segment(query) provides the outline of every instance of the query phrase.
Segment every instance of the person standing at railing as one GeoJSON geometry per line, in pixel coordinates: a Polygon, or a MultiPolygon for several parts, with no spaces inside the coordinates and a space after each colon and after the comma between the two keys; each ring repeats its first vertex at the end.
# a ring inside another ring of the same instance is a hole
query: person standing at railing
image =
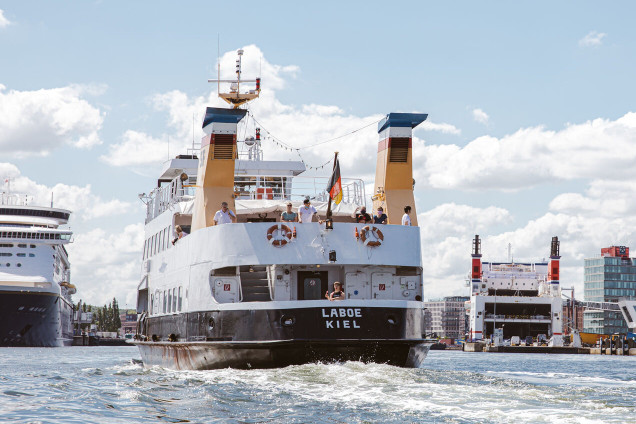
{"type": "Polygon", "coordinates": [[[374,224],[386,224],[388,219],[386,214],[384,214],[383,209],[380,205],[377,209],[377,214],[374,218],[374,224]]]}
{"type": "Polygon", "coordinates": [[[304,205],[298,208],[298,213],[299,217],[299,221],[304,224],[307,223],[311,223],[314,215],[316,215],[319,223],[323,222],[319,218],[317,211],[311,204],[310,200],[307,198],[303,201],[304,205]]]}
{"type": "Polygon", "coordinates": [[[298,220],[298,214],[294,212],[293,212],[292,208],[293,206],[292,202],[287,202],[286,206],[287,210],[282,213],[281,216],[281,222],[297,222],[298,220]]]}
{"type": "Polygon", "coordinates": [[[236,222],[236,217],[235,213],[231,211],[228,207],[228,202],[222,202],[220,210],[215,213],[214,220],[215,225],[227,224],[236,222]]]}
{"type": "Polygon", "coordinates": [[[404,207],[404,212],[405,212],[402,218],[402,225],[409,226],[411,226],[411,220],[410,215],[411,211],[411,207],[407,205],[407,206],[404,207]]]}

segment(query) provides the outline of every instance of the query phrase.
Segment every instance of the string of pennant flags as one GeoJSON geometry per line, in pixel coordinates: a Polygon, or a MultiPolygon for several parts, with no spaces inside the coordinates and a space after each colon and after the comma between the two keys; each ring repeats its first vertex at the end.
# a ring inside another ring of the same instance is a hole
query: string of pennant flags
{"type": "Polygon", "coordinates": [[[306,149],[331,142],[348,136],[360,131],[370,126],[378,123],[381,119],[378,120],[342,135],[326,140],[302,147],[294,147],[278,138],[265,128],[263,126],[254,116],[248,106],[248,115],[261,130],[267,134],[262,137],[270,141],[281,149],[292,152],[296,152],[300,159],[307,169],[314,170],[322,169],[333,161],[333,157],[321,165],[313,166],[308,164],[303,157],[300,151],[306,149]]]}

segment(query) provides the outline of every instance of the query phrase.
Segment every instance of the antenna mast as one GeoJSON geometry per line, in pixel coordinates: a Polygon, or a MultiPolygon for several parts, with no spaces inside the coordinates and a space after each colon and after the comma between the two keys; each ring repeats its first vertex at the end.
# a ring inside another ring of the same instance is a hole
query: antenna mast
{"type": "Polygon", "coordinates": [[[217,82],[218,96],[228,103],[232,105],[234,109],[238,109],[242,105],[250,101],[259,97],[261,89],[260,84],[262,79],[259,77],[254,80],[241,80],[242,66],[242,56],[244,52],[241,48],[237,51],[238,57],[236,61],[236,69],[235,67],[236,76],[236,80],[225,80],[220,78],[220,58],[218,61],[218,79],[209,79],[208,82],[217,82]],[[256,85],[255,90],[249,90],[243,93],[240,92],[240,83],[255,83],[256,85]],[[220,84],[221,83],[230,83],[230,90],[226,93],[221,93],[220,84]]]}

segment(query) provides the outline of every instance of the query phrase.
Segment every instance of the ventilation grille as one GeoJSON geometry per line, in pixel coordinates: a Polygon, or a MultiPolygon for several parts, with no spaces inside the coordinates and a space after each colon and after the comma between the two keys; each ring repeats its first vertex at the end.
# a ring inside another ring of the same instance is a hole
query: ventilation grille
{"type": "Polygon", "coordinates": [[[233,154],[234,136],[231,134],[216,134],[214,141],[214,159],[233,159],[233,154]]]}
{"type": "Polygon", "coordinates": [[[409,143],[410,139],[408,138],[394,138],[390,140],[390,151],[389,162],[399,162],[406,163],[408,158],[409,143]]]}

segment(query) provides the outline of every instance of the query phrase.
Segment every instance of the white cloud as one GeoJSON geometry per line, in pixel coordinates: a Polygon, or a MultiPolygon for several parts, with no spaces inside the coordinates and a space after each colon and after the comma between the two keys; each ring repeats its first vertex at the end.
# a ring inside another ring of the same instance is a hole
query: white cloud
{"type": "Polygon", "coordinates": [[[0,84],[0,152],[20,156],[36,155],[45,156],[52,150],[65,144],[78,148],[88,148],[101,143],[98,133],[103,123],[103,113],[81,97],[85,94],[92,94],[104,90],[104,86],[82,86],[74,85],[58,88],[29,91],[6,90],[6,87],[0,84]]]}
{"type": "Polygon", "coordinates": [[[115,199],[109,200],[104,200],[93,192],[90,184],[83,187],[59,183],[53,186],[47,186],[36,182],[21,174],[19,170],[15,165],[8,163],[0,163],[0,175],[2,187],[7,187],[3,180],[11,178],[11,193],[22,193],[28,195],[30,204],[41,206],[50,205],[52,194],[55,207],[66,209],[72,211],[72,217],[77,217],[83,221],[130,212],[133,208],[132,204],[115,199]]]}
{"type": "Polygon", "coordinates": [[[136,304],[136,287],[139,281],[141,257],[141,250],[143,246],[144,236],[143,224],[128,225],[120,231],[113,233],[98,228],[74,236],[74,242],[67,246],[72,267],[72,280],[78,289],[78,293],[73,297],[75,301],[81,299],[88,304],[101,305],[115,297],[132,307],[136,304]]]}
{"type": "Polygon", "coordinates": [[[454,125],[446,123],[437,123],[433,122],[429,119],[428,119],[416,128],[416,130],[432,131],[436,131],[447,134],[457,135],[461,134],[461,130],[455,127],[454,125]]]}
{"type": "Polygon", "coordinates": [[[476,108],[472,110],[473,119],[477,122],[484,124],[487,124],[489,120],[489,115],[481,109],[480,108],[476,108]]]}
{"type": "Polygon", "coordinates": [[[597,47],[602,45],[603,39],[608,34],[595,31],[591,31],[580,40],[579,41],[579,47],[597,47]]]}
{"type": "Polygon", "coordinates": [[[517,190],[555,181],[564,181],[585,178],[602,178],[608,180],[619,180],[636,176],[636,170],[633,166],[636,155],[636,113],[631,112],[616,120],[597,119],[579,124],[572,124],[559,131],[547,130],[541,126],[521,129],[514,133],[503,137],[483,136],[472,141],[463,147],[456,145],[425,145],[414,142],[414,158],[423,165],[415,170],[417,181],[425,181],[428,186],[439,188],[455,188],[471,190],[493,189],[498,190],[517,190]]]}
{"type": "Polygon", "coordinates": [[[13,23],[11,22],[4,16],[4,12],[1,8],[0,10],[0,28],[3,28],[8,26],[13,23]]]}

